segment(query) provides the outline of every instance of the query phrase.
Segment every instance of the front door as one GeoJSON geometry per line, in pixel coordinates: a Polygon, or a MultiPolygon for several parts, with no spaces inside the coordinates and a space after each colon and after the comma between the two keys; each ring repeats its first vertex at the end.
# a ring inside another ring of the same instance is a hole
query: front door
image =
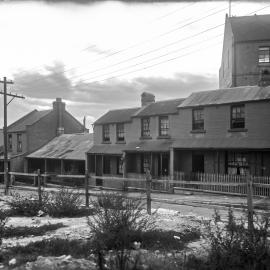
{"type": "Polygon", "coordinates": [[[195,154],[195,152],[192,156],[192,172],[199,172],[204,173],[204,155],[202,154],[195,154]]]}
{"type": "MultiPolygon", "coordinates": [[[[102,155],[96,155],[96,176],[102,176],[103,174],[103,160],[102,155]]],[[[103,184],[103,180],[98,178],[96,180],[96,186],[102,186],[103,184]]]]}

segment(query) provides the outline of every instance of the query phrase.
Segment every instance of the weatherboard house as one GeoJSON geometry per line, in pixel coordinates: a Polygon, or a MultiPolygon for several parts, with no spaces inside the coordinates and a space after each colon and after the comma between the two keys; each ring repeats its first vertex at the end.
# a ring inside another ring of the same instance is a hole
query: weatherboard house
{"type": "MultiPolygon", "coordinates": [[[[27,171],[27,160],[24,160],[26,156],[35,151],[50,141],[57,136],[64,134],[81,133],[85,131],[85,127],[65,109],[65,103],[58,97],[53,103],[53,108],[49,110],[45,110],[41,111],[35,110],[27,114],[12,124],[8,126],[8,158],[10,170],[20,172],[27,171]]],[[[1,155],[0,160],[1,170],[3,170],[3,155],[1,155]]]]}
{"type": "MultiPolygon", "coordinates": [[[[96,176],[119,176],[143,178],[147,169],[151,171],[153,178],[159,179],[165,177],[175,178],[176,172],[199,172],[217,174],[244,174],[248,171],[254,175],[270,175],[270,120],[270,87],[252,86],[242,86],[244,87],[229,88],[199,92],[195,92],[185,99],[175,99],[155,102],[154,95],[147,93],[143,93],[141,99],[141,107],[108,111],[94,123],[94,142],[87,154],[87,166],[89,171],[96,176]]],[[[102,184],[101,180],[97,179],[97,184],[102,184]]]]}

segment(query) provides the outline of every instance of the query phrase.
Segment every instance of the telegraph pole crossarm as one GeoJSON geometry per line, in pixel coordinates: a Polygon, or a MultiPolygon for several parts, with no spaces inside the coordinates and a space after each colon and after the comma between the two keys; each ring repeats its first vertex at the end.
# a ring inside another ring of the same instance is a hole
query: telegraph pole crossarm
{"type": "Polygon", "coordinates": [[[8,188],[9,184],[8,177],[8,160],[7,133],[7,107],[14,98],[21,98],[25,99],[24,98],[23,96],[16,95],[18,94],[7,93],[7,85],[10,84],[14,84],[13,81],[5,79],[7,78],[5,76],[2,81],[1,79],[0,82],[1,83],[3,84],[3,91],[0,91],[0,95],[1,93],[4,97],[4,126],[3,130],[4,136],[4,172],[5,194],[6,196],[8,193],[8,188]],[[9,96],[13,98],[7,104],[7,102],[7,96],[9,96]]]}

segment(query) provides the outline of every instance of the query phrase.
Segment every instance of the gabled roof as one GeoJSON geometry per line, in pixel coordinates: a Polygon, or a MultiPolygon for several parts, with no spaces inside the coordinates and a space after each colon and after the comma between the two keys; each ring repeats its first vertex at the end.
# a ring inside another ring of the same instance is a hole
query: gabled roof
{"type": "Polygon", "coordinates": [[[252,86],[242,86],[238,87],[208,91],[197,92],[193,93],[187,98],[186,98],[184,102],[177,107],[180,108],[191,107],[202,106],[213,105],[226,104],[244,102],[256,101],[265,100],[270,100],[270,86],[266,87],[252,86]]]}
{"type": "Polygon", "coordinates": [[[270,30],[269,32],[270,24],[270,15],[254,15],[252,16],[232,17],[228,18],[231,24],[232,30],[234,37],[234,42],[248,41],[263,40],[270,39],[270,30]]]}
{"type": "Polygon", "coordinates": [[[165,100],[152,103],[148,105],[143,107],[132,116],[135,117],[140,117],[158,115],[162,115],[173,114],[177,113],[177,108],[184,100],[183,98],[179,98],[177,99],[165,100]]]}
{"type": "Polygon", "coordinates": [[[32,125],[43,117],[51,112],[53,110],[47,110],[41,111],[33,110],[33,111],[22,117],[12,124],[8,126],[8,132],[18,132],[25,131],[27,125],[32,125]]]}
{"type": "Polygon", "coordinates": [[[100,124],[118,123],[125,122],[130,122],[131,120],[131,116],[140,108],[128,108],[126,109],[110,110],[94,122],[95,125],[100,124]]]}
{"type": "Polygon", "coordinates": [[[85,154],[88,150],[93,144],[93,134],[85,133],[79,133],[77,134],[64,134],[60,136],[56,137],[48,143],[36,151],[27,156],[27,158],[41,158],[54,159],[77,160],[85,160],[85,154]]]}

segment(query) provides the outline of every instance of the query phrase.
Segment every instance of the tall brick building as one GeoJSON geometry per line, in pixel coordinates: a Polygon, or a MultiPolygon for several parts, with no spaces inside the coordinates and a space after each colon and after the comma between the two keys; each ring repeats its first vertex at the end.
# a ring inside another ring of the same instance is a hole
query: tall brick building
{"type": "Polygon", "coordinates": [[[225,25],[223,47],[222,56],[222,60],[219,72],[219,87],[223,88],[252,85],[270,85],[270,15],[252,15],[254,16],[232,17],[226,16],[225,25]]]}
{"type": "MultiPolygon", "coordinates": [[[[34,110],[21,118],[12,124],[8,126],[8,155],[10,170],[13,171],[23,171],[27,167],[25,163],[25,156],[41,147],[58,135],[84,132],[84,126],[69,113],[65,108],[65,103],[62,102],[61,98],[57,98],[53,103],[53,108],[50,110],[40,111],[34,110]]],[[[3,157],[0,158],[3,163],[3,157]]]]}

